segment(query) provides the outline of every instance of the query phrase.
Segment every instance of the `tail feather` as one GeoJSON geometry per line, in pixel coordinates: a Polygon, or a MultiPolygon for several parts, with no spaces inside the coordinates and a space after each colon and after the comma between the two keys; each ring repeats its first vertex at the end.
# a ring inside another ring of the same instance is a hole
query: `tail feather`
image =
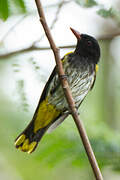
{"type": "Polygon", "coordinates": [[[70,112],[66,112],[62,114],[57,120],[58,121],[53,122],[49,128],[48,127],[47,133],[50,133],[56,129],[65,119],[66,118],[68,117],[69,113],[70,112]]]}
{"type": "Polygon", "coordinates": [[[38,142],[39,142],[46,131],[47,129],[47,127],[40,129],[35,133],[34,133],[32,129],[32,125],[30,124],[20,135],[16,138],[15,143],[16,148],[19,149],[24,152],[32,153],[36,148],[38,144],[38,142]]]}
{"type": "Polygon", "coordinates": [[[42,114],[41,110],[40,113],[41,111],[41,116],[38,115],[38,113],[36,117],[36,112],[32,120],[25,130],[16,138],[15,143],[16,148],[19,149],[24,152],[32,153],[36,148],[39,142],[43,136],[44,134],[47,130],[61,115],[62,114],[57,112],[55,115],[56,110],[55,112],[54,110],[54,114],[53,112],[51,116],[51,111],[48,111],[46,114],[46,111],[42,114]],[[44,122],[47,122],[46,125],[44,122]],[[43,120],[44,118],[44,121],[43,120]],[[41,127],[42,126],[44,127],[41,127]]]}

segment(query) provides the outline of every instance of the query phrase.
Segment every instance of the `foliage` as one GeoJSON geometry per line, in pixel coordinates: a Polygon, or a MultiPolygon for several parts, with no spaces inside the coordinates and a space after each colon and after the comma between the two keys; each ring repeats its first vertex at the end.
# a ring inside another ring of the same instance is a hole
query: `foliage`
{"type": "Polygon", "coordinates": [[[97,12],[97,14],[104,18],[111,18],[117,22],[119,26],[120,24],[120,15],[119,11],[118,11],[111,7],[112,8],[107,9],[103,8],[100,8],[97,12]]]}
{"type": "Polygon", "coordinates": [[[25,13],[26,12],[26,8],[24,0],[16,0],[18,1],[15,0],[13,1],[16,7],[17,8],[23,13],[25,13]]]}
{"type": "MultiPolygon", "coordinates": [[[[58,128],[52,133],[44,136],[37,149],[33,154],[27,155],[26,153],[20,152],[14,148],[13,143],[16,136],[27,124],[26,119],[29,121],[33,115],[31,113],[28,118],[28,116],[22,112],[16,111],[17,107],[6,99],[6,101],[4,97],[4,102],[0,111],[1,119],[5,119],[1,123],[1,127],[6,127],[7,131],[3,128],[1,128],[0,135],[0,145],[1,149],[0,154],[1,155],[6,158],[10,165],[15,170],[25,179],[32,179],[36,173],[36,179],[40,178],[45,180],[49,178],[51,180],[54,176],[50,172],[54,171],[54,173],[60,177],[57,179],[63,179],[66,173],[72,176],[69,178],[65,178],[72,180],[75,171],[77,175],[76,179],[81,176],[77,174],[83,169],[89,169],[89,164],[85,152],[76,128],[74,123],[70,117],[58,128]],[[68,166],[69,170],[66,169],[68,166]],[[72,171],[69,169],[72,168],[72,171]]],[[[120,138],[117,134],[115,139],[110,137],[114,137],[114,132],[110,128],[106,127],[106,123],[102,123],[98,125],[100,126],[94,124],[94,128],[95,130],[102,133],[95,135],[89,131],[88,132],[93,149],[95,153],[97,159],[101,168],[108,166],[112,166],[115,170],[120,171],[120,165],[119,167],[120,157],[120,146],[119,144],[120,138]]],[[[90,123],[86,126],[91,126],[91,119],[89,119],[90,123]]],[[[6,163],[6,168],[8,166],[6,163]]]]}
{"type": "Polygon", "coordinates": [[[21,13],[26,13],[26,8],[24,0],[16,0],[18,1],[14,0],[0,0],[0,18],[5,21],[8,17],[14,14],[14,12],[21,13]]]}
{"type": "Polygon", "coordinates": [[[97,2],[93,0],[76,0],[76,3],[84,7],[88,7],[86,8],[91,7],[98,5],[97,4],[97,2]]]}
{"type": "Polygon", "coordinates": [[[4,20],[6,20],[10,14],[9,7],[9,5],[8,0],[1,0],[0,3],[0,18],[4,20]]]}
{"type": "Polygon", "coordinates": [[[112,17],[114,14],[113,8],[109,8],[108,10],[103,8],[100,9],[96,12],[101,16],[105,18],[110,17],[112,17]]]}
{"type": "MultiPolygon", "coordinates": [[[[27,112],[28,110],[29,105],[28,105],[26,92],[25,89],[25,82],[22,78],[20,79],[16,79],[16,90],[19,95],[19,101],[20,103],[23,108],[23,110],[27,112]]],[[[21,70],[21,66],[19,64],[15,63],[13,64],[12,65],[14,74],[15,73],[22,73],[20,72],[21,70]]]]}
{"type": "MultiPolygon", "coordinates": [[[[27,13],[27,10],[25,0],[1,0],[0,3],[0,19],[5,20],[3,21],[7,20],[7,18],[14,14],[23,13],[27,13]]],[[[98,7],[97,14],[98,14],[103,17],[105,18],[110,17],[116,17],[116,15],[118,19],[118,14],[120,13],[116,11],[111,7],[108,9],[104,8],[103,5],[99,4],[97,1],[93,0],[75,0],[76,3],[81,6],[86,8],[90,8],[96,6],[98,7]]],[[[53,4],[52,6],[54,6],[53,4]]]]}

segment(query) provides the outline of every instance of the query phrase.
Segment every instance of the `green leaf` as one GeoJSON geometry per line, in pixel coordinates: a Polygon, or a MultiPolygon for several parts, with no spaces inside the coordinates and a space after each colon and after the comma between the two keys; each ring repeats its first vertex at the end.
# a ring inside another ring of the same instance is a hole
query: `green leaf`
{"type": "Polygon", "coordinates": [[[1,19],[5,21],[10,15],[15,14],[15,12],[22,13],[26,13],[27,11],[24,0],[0,0],[0,19],[1,19]]]}
{"type": "Polygon", "coordinates": [[[97,2],[93,0],[76,0],[76,4],[77,3],[82,6],[85,7],[89,8],[88,7],[96,6],[97,4],[97,2]]]}
{"type": "Polygon", "coordinates": [[[9,6],[8,0],[0,0],[0,18],[5,21],[8,17],[10,15],[9,6]]]}
{"type": "Polygon", "coordinates": [[[114,14],[113,8],[110,8],[107,10],[103,8],[102,8],[96,12],[101,16],[105,18],[112,17],[114,14]]]}
{"type": "Polygon", "coordinates": [[[16,7],[20,9],[21,13],[26,13],[26,8],[24,0],[14,0],[14,5],[15,3],[16,7]]]}

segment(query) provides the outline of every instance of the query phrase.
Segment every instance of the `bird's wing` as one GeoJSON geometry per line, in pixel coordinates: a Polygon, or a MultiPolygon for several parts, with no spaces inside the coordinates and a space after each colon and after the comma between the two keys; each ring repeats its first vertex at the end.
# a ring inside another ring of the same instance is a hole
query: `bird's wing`
{"type": "Polygon", "coordinates": [[[45,101],[45,99],[47,95],[50,84],[53,79],[56,75],[57,74],[56,70],[56,66],[55,66],[46,84],[41,95],[41,97],[39,103],[40,104],[44,99],[45,101]]]}
{"type": "Polygon", "coordinates": [[[96,74],[98,70],[98,64],[95,65],[95,70],[94,79],[93,83],[90,89],[91,90],[92,90],[95,84],[96,78],[96,74]]]}
{"type": "MultiPolygon", "coordinates": [[[[59,86],[60,84],[60,83],[57,72],[57,70],[56,66],[55,66],[46,84],[41,95],[41,97],[39,103],[39,104],[44,100],[45,100],[46,97],[49,91],[49,86],[50,88],[50,92],[51,96],[53,92],[54,93],[59,86]],[[53,84],[54,85],[50,87],[50,85],[52,81],[54,81],[53,84]]],[[[62,62],[66,61],[67,58],[66,58],[68,55],[73,53],[74,52],[70,52],[66,54],[65,54],[63,58],[61,60],[62,62]]]]}
{"type": "MultiPolygon", "coordinates": [[[[38,105],[35,112],[32,120],[23,132],[16,138],[15,143],[16,148],[20,149],[22,151],[30,153],[34,151],[38,144],[38,143],[46,131],[52,123],[54,121],[61,116],[60,115],[61,112],[56,110],[54,106],[50,104],[48,104],[47,97],[50,92],[51,88],[51,82],[57,75],[56,71],[56,67],[55,67],[45,86],[42,94],[38,105]]],[[[56,84],[58,82],[57,80],[56,84]]]]}
{"type": "MultiPolygon", "coordinates": [[[[16,138],[15,143],[16,148],[20,149],[22,151],[30,153],[34,151],[38,144],[38,143],[44,134],[51,125],[61,117],[62,117],[62,121],[55,125],[56,126],[65,119],[68,115],[67,116],[62,113],[61,111],[56,109],[53,104],[48,103],[48,96],[52,96],[57,89],[60,85],[60,83],[58,75],[56,71],[56,67],[55,67],[47,82],[45,86],[39,102],[35,112],[32,120],[23,132],[16,138]]],[[[64,58],[63,59],[64,61],[64,58]]]]}
{"type": "Polygon", "coordinates": [[[51,124],[47,131],[47,133],[50,133],[54,130],[67,118],[69,114],[69,112],[65,112],[61,114],[61,115],[55,122],[51,124]]]}

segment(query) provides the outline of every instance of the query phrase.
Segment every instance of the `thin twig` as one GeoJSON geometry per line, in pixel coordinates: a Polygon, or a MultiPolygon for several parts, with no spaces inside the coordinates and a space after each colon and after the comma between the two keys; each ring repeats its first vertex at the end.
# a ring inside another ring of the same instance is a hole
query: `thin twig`
{"type": "MultiPolygon", "coordinates": [[[[34,46],[30,46],[22,49],[15,50],[10,52],[5,53],[1,53],[0,55],[0,59],[8,58],[8,57],[22,53],[24,53],[34,51],[38,51],[49,50],[52,48],[48,47],[42,47],[34,46]]],[[[71,49],[75,47],[75,45],[68,45],[64,46],[59,46],[60,49],[71,49]]]]}
{"type": "MultiPolygon", "coordinates": [[[[60,78],[61,82],[65,95],[66,98],[70,109],[75,122],[77,127],[83,143],[87,154],[91,165],[95,176],[96,178],[96,180],[103,180],[102,175],[99,168],[95,157],[89,141],[85,130],[82,123],[79,118],[77,111],[75,107],[74,99],[73,99],[69,86],[66,78],[60,78]]],[[[40,0],[35,0],[39,15],[40,19],[42,25],[49,42],[54,54],[55,59],[59,76],[60,77],[64,76],[65,75],[64,72],[60,58],[59,51],[59,50],[56,46],[51,34],[50,30],[47,24],[44,13],[40,0]]]]}
{"type": "Polygon", "coordinates": [[[116,37],[119,36],[120,36],[120,28],[119,31],[112,33],[113,34],[102,35],[97,38],[97,40],[101,41],[106,40],[111,40],[116,37]]]}
{"type": "MultiPolygon", "coordinates": [[[[54,18],[50,26],[50,30],[52,30],[53,29],[55,25],[58,20],[58,19],[61,9],[65,3],[65,1],[63,0],[58,3],[60,4],[57,4],[57,10],[54,18]]],[[[33,46],[37,43],[38,43],[43,39],[45,34],[42,34],[41,37],[33,42],[32,45],[33,46]]]]}
{"type": "Polygon", "coordinates": [[[25,17],[26,19],[27,14],[24,15],[11,27],[10,28],[5,34],[0,41],[1,42],[3,42],[8,36],[12,31],[13,33],[13,31],[16,27],[17,26],[22,22],[25,17]]]}
{"type": "Polygon", "coordinates": [[[62,7],[63,7],[65,1],[63,0],[61,0],[59,4],[58,3],[58,8],[55,15],[54,19],[50,27],[50,29],[54,29],[53,28],[57,21],[62,7]]]}
{"type": "MultiPolygon", "coordinates": [[[[32,45],[29,46],[24,48],[12,51],[5,53],[1,53],[0,55],[0,59],[7,58],[13,55],[16,55],[20,53],[24,53],[32,51],[49,50],[52,48],[48,47],[39,47],[34,44],[40,40],[36,40],[38,41],[34,41],[32,44],[32,45]]],[[[103,35],[98,37],[97,40],[101,41],[110,40],[118,36],[120,36],[120,32],[116,32],[116,33],[109,35],[103,35]]],[[[59,46],[60,49],[70,49],[75,48],[75,47],[74,43],[73,45],[69,45],[59,46]]]]}
{"type": "MultiPolygon", "coordinates": [[[[51,48],[49,47],[37,47],[36,44],[41,41],[44,37],[44,34],[42,34],[40,38],[36,40],[34,40],[30,46],[25,48],[16,50],[9,52],[1,54],[0,53],[0,57],[1,59],[6,58],[13,55],[18,55],[16,54],[21,53],[28,52],[34,50],[48,50],[51,48]]],[[[57,4],[54,6],[57,6],[57,8],[55,16],[51,24],[50,28],[51,30],[53,29],[55,25],[58,20],[59,15],[62,8],[64,4],[69,3],[63,0],[61,1],[57,4]]],[[[10,28],[5,34],[0,41],[1,42],[3,42],[7,37],[17,26],[18,25],[22,22],[25,17],[26,19],[27,14],[26,14],[23,16],[11,27],[10,28]]],[[[52,5],[51,7],[53,7],[52,5]]],[[[65,48],[64,46],[63,48],[65,48]]]]}

